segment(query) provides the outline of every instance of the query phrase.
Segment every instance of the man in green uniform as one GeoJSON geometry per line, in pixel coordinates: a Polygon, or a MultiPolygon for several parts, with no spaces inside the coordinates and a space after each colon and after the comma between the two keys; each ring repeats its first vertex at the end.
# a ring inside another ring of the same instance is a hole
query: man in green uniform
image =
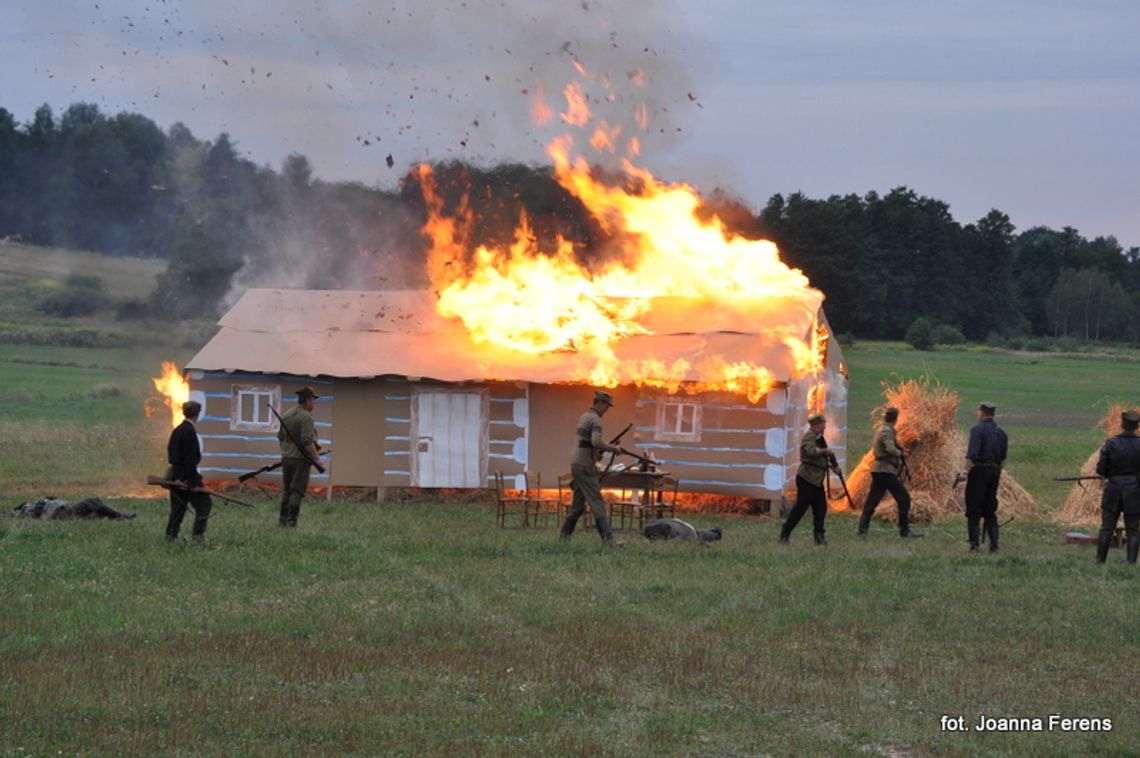
{"type": "Polygon", "coordinates": [[[900,537],[906,538],[923,537],[922,533],[909,529],[910,496],[899,476],[904,467],[904,454],[897,441],[896,425],[899,412],[897,408],[889,407],[884,412],[883,422],[877,427],[873,436],[872,447],[874,461],[871,467],[872,484],[858,524],[857,535],[866,535],[874,512],[883,495],[889,491],[898,505],[898,525],[900,537]]]}
{"type": "Polygon", "coordinates": [[[282,496],[280,504],[279,525],[283,527],[296,527],[302,500],[306,493],[310,477],[310,466],[315,466],[322,474],[324,469],[319,462],[319,447],[312,412],[319,397],[310,387],[304,387],[296,392],[298,405],[286,412],[282,417],[281,426],[277,434],[282,455],[282,496]]]}
{"type": "Polygon", "coordinates": [[[568,539],[572,534],[578,520],[584,512],[586,504],[590,505],[597,530],[606,546],[612,547],[616,546],[610,528],[600,487],[600,479],[596,464],[604,452],[618,453],[621,449],[605,442],[601,418],[613,405],[613,399],[610,393],[599,390],[594,392],[594,401],[580,418],[576,427],[574,447],[571,458],[572,491],[573,495],[571,508],[561,529],[561,538],[568,539]]]}
{"type": "Polygon", "coordinates": [[[815,545],[826,545],[824,522],[827,511],[827,505],[824,480],[829,468],[838,466],[835,456],[827,447],[825,438],[826,420],[824,414],[815,414],[808,419],[809,427],[801,439],[800,452],[800,465],[796,478],[796,503],[780,531],[779,544],[789,544],[790,535],[808,508],[812,508],[815,545]]]}

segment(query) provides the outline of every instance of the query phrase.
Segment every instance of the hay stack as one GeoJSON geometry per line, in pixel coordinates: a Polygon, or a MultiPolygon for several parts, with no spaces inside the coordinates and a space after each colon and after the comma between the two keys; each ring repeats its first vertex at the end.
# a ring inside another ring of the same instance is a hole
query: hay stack
{"type": "MultiPolygon", "coordinates": [[[[1103,486],[1098,481],[1075,483],[1068,495],[1062,508],[1056,515],[1057,521],[1067,524],[1095,525],[1100,523],[1100,505],[1103,486]]],[[[1121,414],[1126,411],[1140,408],[1140,404],[1111,403],[1098,424],[1107,437],[1121,433],[1121,414]]],[[[1085,461],[1080,470],[1081,477],[1095,475],[1100,449],[1099,445],[1085,461]]]]}
{"type": "MultiPolygon", "coordinates": [[[[895,406],[900,412],[896,430],[899,443],[906,452],[911,476],[906,485],[912,499],[910,518],[913,523],[935,523],[964,512],[964,483],[952,489],[956,474],[964,468],[966,439],[957,427],[958,396],[925,376],[915,380],[905,380],[884,389],[885,403],[874,411],[874,419],[878,424],[886,407],[895,406]]],[[[1037,503],[1007,472],[1003,472],[999,487],[999,511],[1004,517],[1036,514],[1037,503]]],[[[857,509],[861,509],[868,496],[871,482],[870,467],[874,459],[869,450],[848,477],[848,488],[857,509]]],[[[878,518],[897,522],[897,505],[889,494],[883,498],[875,513],[878,518]]],[[[847,504],[832,502],[842,508],[847,504]]]]}

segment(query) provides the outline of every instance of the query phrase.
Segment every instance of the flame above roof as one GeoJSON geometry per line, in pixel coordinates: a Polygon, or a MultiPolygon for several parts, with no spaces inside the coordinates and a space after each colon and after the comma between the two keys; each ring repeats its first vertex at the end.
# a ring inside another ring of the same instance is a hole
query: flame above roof
{"type": "MultiPolygon", "coordinates": [[[[356,291],[334,290],[249,289],[219,322],[220,330],[187,365],[187,369],[255,372],[304,376],[365,377],[384,375],[414,376],[447,381],[509,380],[542,383],[570,382],[589,373],[595,358],[572,348],[538,355],[474,341],[460,319],[440,317],[435,308],[435,295],[425,290],[356,291]]],[[[706,300],[690,305],[686,298],[671,297],[653,298],[650,311],[638,320],[651,333],[627,337],[612,348],[619,361],[656,360],[668,365],[681,358],[693,365],[715,356],[729,363],[747,361],[765,366],[778,381],[788,381],[796,371],[794,357],[784,338],[803,339],[812,330],[823,294],[815,301],[764,302],[763,312],[743,313],[735,309],[710,307],[706,300]]]]}

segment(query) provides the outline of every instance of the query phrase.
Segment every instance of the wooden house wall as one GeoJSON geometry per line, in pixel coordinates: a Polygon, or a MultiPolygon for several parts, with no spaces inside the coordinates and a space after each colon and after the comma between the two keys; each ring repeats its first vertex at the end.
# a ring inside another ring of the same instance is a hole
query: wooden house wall
{"type": "MultiPolygon", "coordinates": [[[[335,399],[335,385],[332,379],[318,379],[236,372],[208,372],[192,371],[189,376],[191,397],[204,405],[197,427],[202,447],[202,459],[199,469],[207,481],[236,481],[239,475],[280,460],[280,450],[275,431],[233,430],[231,422],[231,405],[234,385],[280,386],[281,413],[295,404],[295,391],[304,386],[311,386],[319,396],[313,412],[318,437],[325,448],[333,445],[333,418],[335,399]]],[[[328,486],[330,474],[319,474],[314,471],[311,478],[313,486],[328,486]]],[[[280,470],[259,475],[260,480],[280,483],[280,470]]]]}
{"type": "MultiPolygon", "coordinates": [[[[579,418],[592,405],[594,388],[581,385],[565,385],[531,384],[529,389],[530,425],[531,430],[528,459],[530,471],[539,474],[544,488],[554,489],[558,476],[569,473],[569,465],[575,442],[575,432],[579,418]]],[[[603,426],[607,440],[611,439],[630,423],[635,421],[637,392],[631,385],[609,389],[616,404],[603,416],[603,426]]],[[[639,444],[638,433],[635,425],[622,439],[621,445],[633,451],[639,444]]]]}
{"type": "Polygon", "coordinates": [[[784,459],[787,449],[787,433],[784,426],[785,388],[780,384],[759,402],[751,403],[744,396],[728,393],[706,393],[680,399],[699,404],[701,413],[700,434],[695,440],[677,441],[657,438],[658,405],[671,399],[665,394],[649,394],[639,399],[637,425],[640,450],[650,452],[662,462],[661,467],[678,480],[681,491],[740,496],[761,499],[779,499],[784,472],[784,459]]]}

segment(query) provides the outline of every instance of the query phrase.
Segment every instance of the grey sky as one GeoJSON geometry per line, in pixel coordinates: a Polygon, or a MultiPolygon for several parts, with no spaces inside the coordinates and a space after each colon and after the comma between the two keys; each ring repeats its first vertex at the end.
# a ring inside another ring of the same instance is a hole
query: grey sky
{"type": "Polygon", "coordinates": [[[46,101],[59,113],[74,101],[94,102],[107,112],[138,111],[164,127],[181,120],[202,140],[226,130],[250,159],[277,167],[292,151],[307,155],[321,178],[390,186],[418,159],[545,161],[542,148],[559,129],[536,127],[529,117],[530,97],[541,83],[554,97],[573,75],[572,56],[596,77],[610,73],[614,100],[597,104],[617,121],[628,116],[635,100],[645,98],[651,111],[641,162],[667,180],[728,189],[759,209],[772,193],[801,191],[815,197],[905,186],[948,202],[960,223],[973,222],[994,207],[1009,213],[1017,228],[1074,226],[1088,237],[1113,234],[1127,247],[1140,245],[1140,146],[1133,135],[1140,118],[1140,4],[1125,1],[947,2],[813,0],[777,3],[760,0],[634,0],[538,2],[534,0],[344,0],[323,2],[108,0],[69,3],[4,1],[6,22],[0,29],[0,104],[24,122],[46,101]],[[627,75],[639,67],[649,76],[645,88],[633,88],[627,75]]]}

